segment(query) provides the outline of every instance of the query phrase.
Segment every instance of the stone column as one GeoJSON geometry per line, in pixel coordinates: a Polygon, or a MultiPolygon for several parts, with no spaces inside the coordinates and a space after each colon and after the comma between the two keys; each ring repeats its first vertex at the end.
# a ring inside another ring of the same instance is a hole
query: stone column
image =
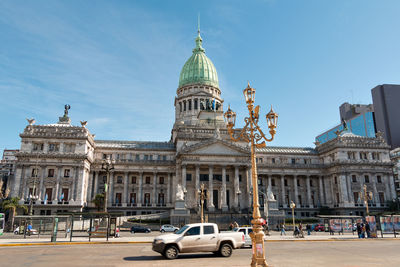
{"type": "Polygon", "coordinates": [[[234,206],[235,208],[239,208],[239,195],[238,193],[240,189],[239,188],[239,167],[237,166],[235,166],[235,170],[234,185],[234,206]]]}
{"type": "Polygon", "coordinates": [[[138,199],[137,206],[140,207],[142,206],[142,199],[143,183],[143,172],[140,172],[139,175],[139,186],[138,199]]]}
{"type": "Polygon", "coordinates": [[[201,166],[197,165],[195,167],[195,192],[197,193],[200,188],[200,167],[201,166]]]}
{"type": "Polygon", "coordinates": [[[182,165],[182,188],[185,192],[186,188],[186,165],[182,165]]]}
{"type": "Polygon", "coordinates": [[[129,203],[128,185],[129,181],[129,172],[125,172],[124,186],[123,191],[122,203],[129,203]]]}
{"type": "Polygon", "coordinates": [[[222,211],[228,211],[227,201],[226,190],[226,166],[222,166],[222,189],[221,187],[222,193],[222,205],[221,207],[222,211]]]}
{"type": "Polygon", "coordinates": [[[152,206],[155,207],[157,202],[156,192],[158,191],[156,189],[157,185],[157,172],[154,172],[153,175],[153,193],[152,206]]]}
{"type": "Polygon", "coordinates": [[[301,206],[299,202],[298,193],[297,178],[296,174],[295,176],[294,174],[294,189],[295,199],[294,197],[295,201],[296,207],[300,208],[301,206]]]}
{"type": "Polygon", "coordinates": [[[252,195],[252,191],[253,187],[252,188],[251,166],[249,169],[248,165],[245,170],[247,185],[248,195],[248,207],[251,208],[252,208],[252,199],[253,199],[252,195]]]}
{"type": "Polygon", "coordinates": [[[92,194],[93,180],[93,172],[89,172],[88,183],[87,189],[86,187],[85,189],[87,190],[86,201],[89,202],[90,202],[92,198],[92,194]]]}
{"type": "Polygon", "coordinates": [[[348,193],[346,180],[346,176],[344,174],[340,174],[342,175],[339,175],[339,193],[342,199],[344,206],[347,206],[349,201],[348,200],[348,193]]]}
{"type": "Polygon", "coordinates": [[[39,198],[40,200],[44,200],[45,196],[44,179],[44,177],[46,173],[46,169],[45,167],[41,167],[41,176],[39,173],[39,170],[38,173],[39,176],[40,175],[40,182],[39,193],[39,198]]]}
{"type": "Polygon", "coordinates": [[[355,206],[354,203],[354,197],[351,185],[351,182],[348,176],[349,175],[345,175],[346,182],[347,184],[348,198],[350,206],[355,206]]]}
{"type": "Polygon", "coordinates": [[[167,182],[167,205],[170,205],[171,203],[171,189],[170,191],[171,185],[171,173],[168,173],[167,182]]]}
{"type": "Polygon", "coordinates": [[[282,175],[281,178],[281,195],[282,193],[281,197],[282,205],[283,207],[287,207],[285,196],[285,190],[284,175],[282,175]]]}
{"type": "Polygon", "coordinates": [[[114,172],[110,172],[109,190],[108,202],[108,206],[112,206],[110,205],[114,203],[114,172]]]}
{"type": "Polygon", "coordinates": [[[95,171],[94,184],[93,197],[91,198],[94,198],[98,193],[98,189],[99,171],[95,171]]]}
{"type": "Polygon", "coordinates": [[[378,194],[376,184],[376,175],[372,175],[371,173],[372,184],[373,190],[374,201],[377,207],[380,207],[379,195],[378,194]]]}
{"type": "Polygon", "coordinates": [[[76,166],[73,170],[73,174],[72,181],[71,191],[69,195],[69,200],[67,201],[74,201],[75,199],[75,188],[76,182],[78,175],[77,167],[76,166]]]}
{"type": "Polygon", "coordinates": [[[391,197],[392,199],[396,199],[397,198],[395,185],[394,183],[394,179],[393,175],[388,175],[388,177],[390,185],[391,193],[391,197]]]}
{"type": "Polygon", "coordinates": [[[320,204],[322,207],[325,203],[326,205],[326,200],[324,200],[324,196],[323,191],[324,190],[323,186],[322,177],[320,176],[318,177],[319,183],[319,194],[320,204]]]}
{"type": "Polygon", "coordinates": [[[307,174],[306,180],[307,196],[307,202],[310,208],[314,208],[313,207],[311,196],[310,180],[310,176],[308,175],[307,174]]]}
{"type": "Polygon", "coordinates": [[[60,183],[62,168],[63,167],[58,167],[56,173],[57,173],[56,184],[55,191],[53,199],[54,202],[57,203],[59,199],[60,183]]]}
{"type": "MultiPolygon", "coordinates": [[[[10,196],[14,197],[15,196],[19,196],[21,191],[23,190],[20,185],[24,179],[25,175],[25,169],[23,165],[22,164],[20,168],[19,165],[16,169],[14,179],[12,180],[15,180],[11,183],[10,179],[8,180],[8,184],[11,185],[10,190],[11,188],[10,196]]],[[[31,175],[29,174],[26,176],[31,175]]],[[[29,170],[29,168],[27,169],[29,170]]],[[[29,173],[29,171],[27,172],[29,173]]]]}
{"type": "Polygon", "coordinates": [[[208,207],[209,211],[214,211],[215,209],[213,202],[213,167],[211,164],[209,167],[209,195],[210,199],[209,200],[208,207]]]}

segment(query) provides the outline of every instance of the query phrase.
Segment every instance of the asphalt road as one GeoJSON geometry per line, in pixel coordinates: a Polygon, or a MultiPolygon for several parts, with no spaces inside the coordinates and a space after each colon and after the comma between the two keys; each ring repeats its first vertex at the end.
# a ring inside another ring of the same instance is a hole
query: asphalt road
{"type": "MultiPolygon", "coordinates": [[[[177,260],[166,260],[160,255],[152,251],[150,244],[111,244],[107,245],[86,245],[52,246],[0,247],[0,266],[123,266],[194,266],[249,266],[251,257],[251,249],[245,249],[235,250],[230,258],[217,257],[210,253],[198,254],[181,254],[177,260]]],[[[400,257],[399,252],[400,242],[395,240],[358,240],[356,241],[323,241],[314,242],[310,241],[300,242],[291,241],[275,242],[266,242],[267,263],[271,266],[357,266],[400,266],[400,257]]]]}

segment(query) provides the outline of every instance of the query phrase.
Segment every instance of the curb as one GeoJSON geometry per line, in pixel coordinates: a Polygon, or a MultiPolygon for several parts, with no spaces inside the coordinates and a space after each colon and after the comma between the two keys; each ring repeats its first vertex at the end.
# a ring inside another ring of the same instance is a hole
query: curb
{"type": "MultiPolygon", "coordinates": [[[[70,245],[103,245],[107,244],[107,245],[130,244],[151,244],[151,241],[127,241],[115,242],[109,241],[91,242],[85,241],[87,242],[57,242],[25,243],[0,244],[0,247],[7,247],[30,246],[47,246],[70,245]]],[[[265,243],[286,242],[334,242],[343,241],[347,242],[368,240],[369,241],[384,241],[388,240],[392,241],[395,240],[400,241],[400,238],[371,239],[373,238],[367,239],[358,239],[319,239],[315,240],[299,239],[293,240],[295,239],[281,240],[264,240],[265,243]]]]}

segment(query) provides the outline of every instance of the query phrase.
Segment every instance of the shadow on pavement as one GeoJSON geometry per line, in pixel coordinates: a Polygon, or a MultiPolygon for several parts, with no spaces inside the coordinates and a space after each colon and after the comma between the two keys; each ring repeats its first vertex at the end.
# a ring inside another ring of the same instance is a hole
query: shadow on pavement
{"type": "MultiPolygon", "coordinates": [[[[131,257],[124,257],[123,260],[128,261],[144,261],[161,260],[170,261],[162,256],[136,256],[131,257]]],[[[180,254],[177,259],[183,259],[202,258],[220,258],[222,257],[217,257],[213,254],[180,254]]]]}

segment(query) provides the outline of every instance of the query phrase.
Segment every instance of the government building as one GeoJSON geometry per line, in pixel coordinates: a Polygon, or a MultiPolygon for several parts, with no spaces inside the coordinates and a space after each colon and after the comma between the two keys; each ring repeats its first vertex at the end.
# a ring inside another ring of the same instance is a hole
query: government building
{"type": "MultiPolygon", "coordinates": [[[[252,205],[252,185],[249,144],[242,142],[231,142],[223,116],[225,109],[216,69],[205,53],[199,33],[191,56],[184,65],[180,74],[179,83],[173,103],[175,107],[175,120],[169,142],[153,142],[109,140],[97,140],[87,127],[86,122],[81,122],[80,126],[72,125],[68,113],[69,105],[65,107],[64,115],[54,124],[40,125],[31,120],[20,135],[22,144],[16,155],[15,174],[10,182],[11,195],[20,197],[22,203],[30,204],[30,196],[34,197],[33,211],[35,215],[48,215],[66,211],[96,211],[93,200],[96,195],[104,192],[107,173],[101,168],[106,158],[112,159],[114,168],[110,173],[110,181],[108,187],[108,210],[122,212],[127,216],[174,211],[178,188],[183,188],[185,207],[190,214],[197,214],[199,209],[198,190],[203,183],[207,191],[206,210],[207,214],[249,213],[252,205]]],[[[367,186],[368,204],[371,211],[384,210],[387,201],[396,198],[396,193],[389,147],[380,133],[370,137],[357,135],[348,130],[337,130],[333,137],[323,142],[316,142],[314,148],[300,147],[277,147],[269,146],[256,150],[260,204],[264,206],[266,193],[271,191],[279,210],[291,216],[290,202],[296,203],[296,217],[316,216],[322,208],[329,209],[335,214],[365,215],[363,187],[367,186]]]]}

